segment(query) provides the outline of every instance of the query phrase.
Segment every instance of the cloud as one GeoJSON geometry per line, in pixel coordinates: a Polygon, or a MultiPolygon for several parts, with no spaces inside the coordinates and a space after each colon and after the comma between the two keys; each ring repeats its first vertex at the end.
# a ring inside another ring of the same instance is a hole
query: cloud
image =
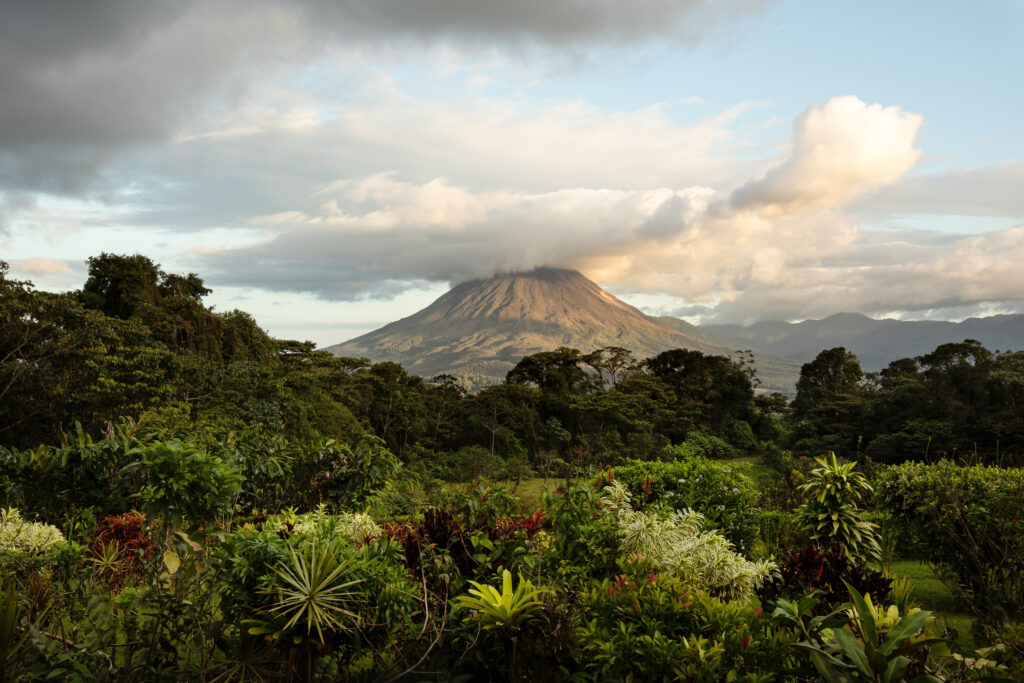
{"type": "MultiPolygon", "coordinates": [[[[441,168],[446,183],[472,193],[511,189],[535,195],[575,187],[641,190],[663,187],[711,186],[727,191],[753,173],[763,172],[765,160],[742,152],[753,142],[732,129],[747,109],[746,104],[683,125],[673,120],[679,109],[666,105],[606,114],[578,101],[531,107],[516,101],[481,98],[457,104],[422,101],[387,88],[347,101],[333,116],[309,125],[295,125],[300,116],[283,111],[249,111],[191,130],[188,138],[167,149],[134,155],[134,164],[123,172],[125,185],[133,188],[132,204],[140,208],[124,219],[142,225],[173,225],[182,230],[241,223],[251,217],[293,211],[316,216],[337,185],[388,173],[412,185],[424,185],[438,178],[441,168]]],[[[304,110],[309,104],[301,100],[295,106],[304,110]]]]}
{"type": "Polygon", "coordinates": [[[10,265],[17,272],[32,276],[41,276],[71,274],[76,272],[69,261],[43,258],[13,260],[10,265]]]}
{"type": "Polygon", "coordinates": [[[826,258],[817,263],[792,267],[769,287],[751,287],[734,300],[720,304],[714,312],[714,319],[749,321],[765,318],[765,312],[782,319],[819,318],[838,311],[856,311],[872,314],[881,314],[892,311],[928,312],[937,309],[963,308],[982,309],[993,302],[1003,302],[1012,308],[1024,309],[1024,272],[1015,266],[1024,255],[1024,224],[1012,228],[956,240],[948,244],[917,244],[885,239],[885,235],[866,235],[840,258],[826,258]]]}
{"type": "Polygon", "coordinates": [[[307,10],[330,29],[344,34],[401,35],[435,40],[439,38],[477,43],[494,41],[535,42],[565,46],[565,42],[604,40],[622,42],[633,42],[652,37],[697,41],[716,24],[756,10],[768,3],[749,0],[637,0],[628,4],[613,0],[519,0],[515,2],[480,2],[476,0],[377,0],[367,3],[356,0],[321,0],[306,3],[307,10]]]}
{"type": "Polygon", "coordinates": [[[1024,161],[1007,161],[989,167],[966,169],[956,169],[906,177],[857,203],[855,207],[859,211],[918,213],[940,213],[970,216],[1000,216],[1018,218],[1024,215],[1024,161]]]}
{"type": "Polygon", "coordinates": [[[33,210],[38,206],[35,197],[30,194],[22,192],[10,192],[0,193],[0,235],[8,233],[12,219],[12,217],[16,216],[22,212],[33,210]]]}
{"type": "Polygon", "coordinates": [[[826,104],[810,106],[793,124],[793,146],[790,156],[760,179],[749,183],[733,194],[730,204],[734,210],[754,210],[770,215],[780,215],[817,208],[835,206],[895,181],[906,173],[918,160],[921,152],[912,145],[923,120],[920,115],[907,113],[896,107],[883,107],[878,104],[868,105],[853,96],[831,98],[826,104]]]}
{"type": "Polygon", "coordinates": [[[75,194],[115,189],[118,183],[103,176],[109,165],[125,152],[165,142],[202,113],[219,106],[245,103],[258,85],[276,75],[289,74],[336,46],[385,55],[390,51],[422,57],[423,46],[444,43],[490,51],[536,45],[564,49],[567,44],[630,43],[653,37],[696,40],[713,26],[757,8],[753,1],[645,0],[627,6],[610,0],[524,0],[510,3],[474,2],[467,0],[378,0],[374,2],[323,0],[182,0],[178,2],[137,2],[133,0],[100,0],[87,3],[14,2],[0,8],[0,188],[75,194]]]}
{"type": "Polygon", "coordinates": [[[68,3],[56,8],[51,3],[5,3],[0,16],[0,90],[5,93],[0,108],[0,186],[63,193],[82,192],[117,152],[134,146],[162,141],[214,92],[231,97],[247,80],[241,67],[301,52],[300,29],[293,10],[255,1],[247,12],[236,12],[231,3],[175,2],[136,3],[129,0],[109,0],[93,3],[68,3]]]}
{"type": "MultiPolygon", "coordinates": [[[[932,309],[1019,298],[1024,282],[1015,265],[1024,255],[1024,227],[968,237],[912,230],[885,232],[864,230],[848,205],[901,179],[920,155],[913,145],[921,116],[843,96],[809,108],[795,121],[791,150],[779,161],[730,194],[705,185],[650,187],[648,177],[629,188],[632,168],[600,168],[610,188],[558,185],[600,161],[604,152],[587,154],[586,135],[549,111],[522,118],[464,116],[455,127],[467,133],[461,145],[488,144],[493,138],[507,143],[493,146],[494,177],[472,183],[469,166],[457,182],[443,177],[414,182],[398,172],[375,173],[322,184],[311,198],[320,204],[264,215],[249,223],[269,233],[261,243],[209,254],[206,267],[214,278],[230,284],[313,292],[328,300],[386,295],[404,287],[403,280],[452,282],[543,265],[576,268],[623,291],[660,292],[679,299],[680,305],[723,321],[825,315],[840,310],[879,312],[932,309]],[[519,143],[530,145],[578,145],[579,156],[550,154],[554,168],[537,172],[554,191],[513,186],[519,143]]],[[[654,115],[651,142],[691,133],[654,115]]],[[[459,159],[465,152],[440,124],[445,115],[424,116],[424,129],[455,145],[459,159]]],[[[615,141],[618,120],[592,115],[593,133],[615,141]]],[[[675,155],[668,152],[661,161],[644,159],[652,178],[674,163],[675,155]]],[[[384,130],[393,131],[398,144],[413,144],[387,125],[369,124],[374,140],[384,130]]],[[[694,140],[715,139],[712,124],[694,140]]],[[[644,150],[645,137],[623,135],[644,150]]]]}
{"type": "Polygon", "coordinates": [[[698,215],[706,207],[710,189],[624,191],[576,188],[544,193],[504,190],[473,192],[438,179],[420,185],[398,180],[388,173],[336,184],[320,193],[327,198],[318,213],[289,212],[254,219],[257,226],[277,231],[274,237],[257,245],[210,254],[207,268],[220,280],[233,285],[259,285],[271,289],[310,291],[329,299],[355,298],[368,292],[380,296],[399,280],[457,281],[546,265],[577,267],[631,249],[638,243],[656,243],[664,237],[656,226],[658,221],[679,222],[698,215]]]}

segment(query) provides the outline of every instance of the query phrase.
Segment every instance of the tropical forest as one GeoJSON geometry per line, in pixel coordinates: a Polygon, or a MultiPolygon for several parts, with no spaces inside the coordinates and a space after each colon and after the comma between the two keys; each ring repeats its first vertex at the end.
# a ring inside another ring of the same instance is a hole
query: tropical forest
{"type": "Polygon", "coordinates": [[[246,311],[217,311],[203,302],[210,291],[199,274],[170,274],[144,255],[92,256],[82,289],[57,293],[39,290],[0,262],[0,681],[528,681],[843,682],[1024,681],[1024,352],[992,350],[969,338],[870,372],[844,347],[826,348],[802,367],[792,394],[764,392],[750,362],[681,348],[642,358],[625,347],[557,348],[524,356],[500,382],[471,391],[453,374],[419,378],[396,363],[333,355],[310,342],[271,338],[246,311]]]}

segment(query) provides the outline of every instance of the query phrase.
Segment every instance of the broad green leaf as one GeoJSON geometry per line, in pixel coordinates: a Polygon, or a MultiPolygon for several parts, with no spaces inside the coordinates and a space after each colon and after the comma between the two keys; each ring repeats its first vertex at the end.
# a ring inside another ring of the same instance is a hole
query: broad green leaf
{"type": "Polygon", "coordinates": [[[172,549],[169,549],[163,553],[163,561],[170,575],[175,574],[179,568],[181,563],[180,559],[176,552],[172,549]]]}

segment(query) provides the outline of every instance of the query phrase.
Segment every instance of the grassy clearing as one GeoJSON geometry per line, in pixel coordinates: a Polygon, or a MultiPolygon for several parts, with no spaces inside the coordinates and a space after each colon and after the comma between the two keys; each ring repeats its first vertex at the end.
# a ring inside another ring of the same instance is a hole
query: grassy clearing
{"type": "Polygon", "coordinates": [[[974,622],[974,617],[960,610],[950,590],[935,575],[931,568],[924,562],[906,560],[892,563],[891,570],[892,574],[910,579],[912,586],[911,597],[921,604],[923,609],[935,611],[939,627],[957,631],[957,643],[965,650],[971,650],[976,647],[971,630],[974,622]]]}
{"type": "MultiPolygon", "coordinates": [[[[551,492],[564,487],[566,481],[562,478],[552,477],[546,480],[542,477],[522,478],[518,483],[514,480],[482,480],[478,483],[490,486],[504,487],[513,493],[519,501],[520,510],[525,513],[531,513],[544,507],[542,495],[545,491],[551,492]]],[[[449,483],[444,486],[451,488],[457,487],[461,488],[467,486],[467,483],[449,483]]],[[[584,481],[579,478],[573,478],[573,482],[584,481]]],[[[476,483],[470,483],[471,486],[476,486],[476,483]]]]}

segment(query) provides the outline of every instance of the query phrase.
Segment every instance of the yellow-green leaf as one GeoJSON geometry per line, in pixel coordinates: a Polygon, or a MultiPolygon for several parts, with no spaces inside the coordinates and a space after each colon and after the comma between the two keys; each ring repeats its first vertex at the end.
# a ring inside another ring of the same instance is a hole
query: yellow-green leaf
{"type": "Polygon", "coordinates": [[[172,575],[176,573],[180,566],[181,562],[179,557],[174,550],[170,549],[164,552],[163,559],[164,563],[168,571],[172,575]]]}

